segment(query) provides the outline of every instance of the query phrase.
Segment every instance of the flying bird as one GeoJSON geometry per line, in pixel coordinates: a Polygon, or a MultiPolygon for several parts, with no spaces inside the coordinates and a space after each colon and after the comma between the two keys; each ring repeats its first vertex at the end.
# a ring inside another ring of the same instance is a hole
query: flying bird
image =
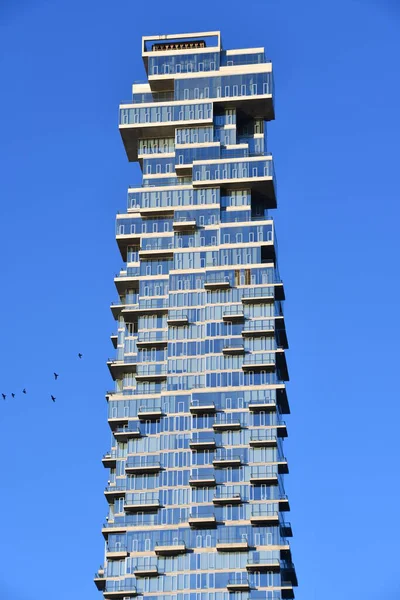
{"type": "Polygon", "coordinates": [[[14,397],[15,399],[15,393],[11,393],[13,399],[14,397]]]}
{"type": "Polygon", "coordinates": [[[25,387],[22,392],[24,394],[26,394],[27,393],[25,387]]]}
{"type": "Polygon", "coordinates": [[[78,353],[78,357],[81,359],[83,356],[81,353],[78,353]]]}
{"type": "Polygon", "coordinates": [[[3,400],[7,399],[6,398],[6,394],[2,393],[3,400]]]}
{"type": "Polygon", "coordinates": [[[54,372],[54,376],[55,380],[57,380],[59,376],[58,374],[54,372]]]}
{"type": "Polygon", "coordinates": [[[56,399],[57,398],[52,395],[51,396],[51,397],[51,398],[54,403],[56,399]]]}

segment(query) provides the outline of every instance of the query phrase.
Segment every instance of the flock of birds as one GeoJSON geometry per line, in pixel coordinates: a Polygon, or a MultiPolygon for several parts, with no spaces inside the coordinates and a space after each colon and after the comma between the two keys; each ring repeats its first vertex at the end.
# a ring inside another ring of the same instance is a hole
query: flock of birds
{"type": "MultiPolygon", "coordinates": [[[[55,381],[57,381],[59,374],[55,372],[53,373],[55,381]]],[[[54,402],[56,401],[56,397],[55,396],[51,394],[50,396],[52,401],[54,402]]],[[[8,395],[4,393],[0,394],[2,395],[3,400],[6,400],[7,396],[8,395]]],[[[83,355],[82,353],[78,353],[78,358],[81,359],[82,359],[83,355]]],[[[27,394],[27,391],[25,387],[22,391],[23,394],[27,394]]],[[[15,393],[11,393],[11,397],[14,398],[15,398],[16,394],[15,393]]]]}

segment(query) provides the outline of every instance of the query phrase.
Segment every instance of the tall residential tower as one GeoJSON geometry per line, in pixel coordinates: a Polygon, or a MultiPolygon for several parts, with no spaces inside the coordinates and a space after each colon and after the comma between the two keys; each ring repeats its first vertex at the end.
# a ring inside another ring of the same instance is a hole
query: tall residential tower
{"type": "Polygon", "coordinates": [[[288,347],[283,311],[284,289],[278,270],[275,226],[269,211],[277,206],[273,159],[267,148],[266,123],[274,118],[272,65],[261,48],[223,50],[219,32],[143,37],[141,49],[148,82],[133,85],[133,100],[120,106],[119,128],[129,161],[140,163],[142,183],[129,188],[127,212],[117,215],[116,238],[125,266],[115,279],[119,299],[111,308],[119,329],[112,339],[117,355],[108,364],[116,389],[107,394],[111,447],[102,460],[110,475],[105,495],[110,508],[102,531],[106,542],[104,565],[94,579],[106,599],[143,597],[158,600],[278,600],[293,597],[297,581],[290,548],[291,527],[285,518],[290,506],[283,483],[289,467],[282,447],[287,431],[282,415],[289,412],[286,385],[288,374],[284,350],[288,347]]]}

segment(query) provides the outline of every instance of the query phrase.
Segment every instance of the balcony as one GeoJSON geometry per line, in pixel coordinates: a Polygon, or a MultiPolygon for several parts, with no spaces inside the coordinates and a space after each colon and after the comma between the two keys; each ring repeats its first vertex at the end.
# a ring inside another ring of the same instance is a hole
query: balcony
{"type": "Polygon", "coordinates": [[[137,415],[140,421],[154,421],[159,420],[163,416],[163,412],[161,407],[154,407],[144,405],[139,407],[137,415]]]}
{"type": "Polygon", "coordinates": [[[249,189],[260,197],[266,204],[266,208],[276,208],[277,205],[276,198],[274,168],[271,154],[252,157],[240,157],[235,160],[223,158],[215,160],[203,161],[195,161],[193,171],[193,188],[202,187],[200,188],[222,186],[226,189],[230,190],[235,189],[249,189]]]}
{"type": "Polygon", "coordinates": [[[125,598],[129,598],[133,597],[137,595],[136,586],[132,583],[126,583],[122,585],[118,585],[119,582],[115,582],[117,585],[110,587],[109,586],[112,582],[108,581],[107,586],[103,593],[104,598],[109,600],[116,599],[121,599],[125,600],[125,598]]]}
{"type": "Polygon", "coordinates": [[[174,540],[170,542],[156,542],[154,550],[157,556],[174,556],[180,554],[186,553],[187,551],[186,545],[184,541],[180,540],[174,540]]]}
{"type": "Polygon", "coordinates": [[[217,274],[213,275],[209,274],[206,279],[204,283],[204,288],[211,291],[216,290],[225,290],[230,288],[231,284],[229,278],[227,279],[225,275],[221,274],[221,275],[217,274]]]}
{"type": "Polygon", "coordinates": [[[201,515],[196,512],[190,515],[188,519],[188,523],[190,527],[194,529],[215,528],[216,526],[216,516],[212,513],[201,515]]]}
{"type": "Polygon", "coordinates": [[[240,322],[244,320],[244,312],[242,307],[229,307],[224,310],[223,313],[222,317],[224,322],[240,322]]]}
{"type": "Polygon", "coordinates": [[[239,430],[243,427],[239,419],[229,418],[225,415],[221,415],[221,418],[217,420],[213,423],[213,429],[216,431],[220,431],[239,430]]]}
{"type": "Polygon", "coordinates": [[[214,473],[210,470],[205,470],[199,473],[190,475],[189,484],[192,487],[216,487],[216,479],[214,473]]]}
{"type": "Polygon", "coordinates": [[[250,519],[251,524],[257,526],[279,526],[279,513],[276,511],[269,511],[265,509],[253,509],[250,519]]]}
{"type": "Polygon", "coordinates": [[[217,505],[235,505],[242,504],[243,500],[240,493],[235,493],[227,491],[223,491],[225,492],[220,492],[215,495],[213,499],[213,503],[217,505]]]}
{"type": "Polygon", "coordinates": [[[216,548],[217,552],[247,552],[249,549],[249,547],[247,539],[239,538],[235,539],[231,539],[222,539],[217,541],[216,548]]]}
{"type": "Polygon", "coordinates": [[[151,564],[147,565],[136,565],[133,570],[135,577],[139,578],[144,577],[155,577],[159,575],[159,573],[157,564],[151,564]]]}
{"type": "Polygon", "coordinates": [[[242,366],[243,371],[268,371],[270,372],[275,371],[276,365],[276,360],[275,353],[264,353],[260,355],[256,354],[249,354],[245,359],[242,366]]]}
{"type": "Polygon", "coordinates": [[[272,486],[274,485],[278,485],[278,473],[270,470],[255,469],[251,472],[250,477],[250,483],[253,485],[268,485],[272,486]]]}
{"type": "Polygon", "coordinates": [[[191,402],[190,407],[190,413],[193,414],[199,415],[206,414],[213,414],[216,412],[216,408],[214,403],[212,402],[203,403],[195,402],[191,402]]]}
{"type": "Polygon", "coordinates": [[[234,467],[240,467],[242,463],[242,461],[240,455],[235,455],[230,457],[226,456],[217,456],[213,461],[213,465],[215,468],[234,467]]]}
{"type": "Polygon", "coordinates": [[[239,578],[232,578],[228,580],[227,588],[229,592],[245,592],[250,590],[250,585],[248,580],[247,579],[239,578]]]}
{"type": "Polygon", "coordinates": [[[289,472],[288,462],[286,458],[285,457],[281,457],[283,458],[278,459],[277,463],[278,467],[278,473],[281,474],[288,474],[289,472]]]}
{"type": "Polygon", "coordinates": [[[281,535],[281,536],[285,538],[292,537],[293,535],[292,527],[290,522],[283,522],[280,527],[281,535]]]}
{"type": "Polygon", "coordinates": [[[126,533],[128,526],[126,523],[112,522],[107,522],[103,524],[102,531],[103,537],[107,540],[109,535],[112,534],[122,534],[126,533]]]}
{"type": "Polygon", "coordinates": [[[196,229],[197,228],[197,224],[195,219],[186,219],[185,217],[179,218],[174,217],[173,226],[174,231],[192,231],[196,229]]]}
{"type": "Polygon", "coordinates": [[[174,137],[176,128],[181,124],[188,127],[196,125],[201,126],[207,124],[212,125],[213,119],[212,102],[203,100],[198,100],[185,104],[175,102],[158,106],[153,103],[137,107],[132,103],[120,105],[119,129],[129,161],[138,161],[138,145],[139,139],[148,138],[163,138],[174,137]]]}
{"type": "Polygon", "coordinates": [[[143,499],[127,498],[124,503],[124,508],[125,512],[135,513],[138,512],[148,512],[157,511],[160,507],[160,502],[158,498],[147,498],[143,499]]]}
{"type": "Polygon", "coordinates": [[[251,401],[248,405],[249,411],[254,413],[265,412],[272,412],[276,410],[276,401],[271,399],[267,398],[268,399],[251,401]]]}
{"type": "Polygon", "coordinates": [[[141,234],[136,233],[132,233],[122,234],[116,233],[116,239],[123,261],[127,263],[127,248],[133,246],[140,247],[141,239],[141,234]]]}
{"type": "Polygon", "coordinates": [[[118,427],[113,432],[115,439],[120,442],[125,442],[131,439],[136,439],[141,437],[141,433],[139,428],[135,424],[130,426],[118,427]]]}
{"type": "Polygon", "coordinates": [[[105,590],[106,584],[105,573],[103,568],[100,568],[96,574],[95,572],[94,581],[94,582],[98,590],[101,591],[105,590]]]}
{"type": "MultiPolygon", "coordinates": [[[[106,551],[106,559],[109,560],[117,560],[126,558],[129,554],[125,545],[119,544],[120,545],[111,546],[107,546],[106,551]]],[[[115,533],[114,530],[113,533],[115,533]]]]}
{"type": "Polygon", "coordinates": [[[172,311],[168,314],[167,321],[168,326],[184,326],[189,324],[188,315],[186,312],[176,311],[172,311]]]}
{"type": "Polygon", "coordinates": [[[279,559],[269,558],[259,558],[255,559],[248,559],[246,566],[247,571],[252,572],[256,571],[257,572],[279,572],[281,567],[279,559]]]}
{"type": "Polygon", "coordinates": [[[285,298],[282,282],[277,282],[272,285],[268,286],[248,288],[244,289],[242,297],[242,304],[260,304],[271,303],[277,300],[284,300],[285,298]]]}
{"type": "Polygon", "coordinates": [[[245,349],[243,345],[244,344],[237,344],[232,340],[231,342],[227,344],[222,348],[222,352],[223,354],[228,356],[239,355],[244,355],[245,353],[245,349]]]}
{"type": "Polygon", "coordinates": [[[168,337],[166,332],[157,332],[147,331],[145,332],[141,332],[138,334],[138,338],[136,343],[137,347],[166,347],[168,343],[168,337]]]}
{"type": "Polygon", "coordinates": [[[170,243],[170,247],[162,247],[165,245],[159,246],[155,245],[149,246],[145,249],[139,250],[139,259],[166,258],[173,258],[174,254],[174,250],[172,246],[172,240],[170,243]]]}
{"type": "Polygon", "coordinates": [[[251,435],[249,442],[250,447],[257,448],[263,448],[261,447],[270,448],[277,448],[277,437],[266,433],[262,433],[258,434],[251,435]]]}
{"type": "Polygon", "coordinates": [[[121,313],[124,318],[126,322],[135,322],[138,316],[148,315],[160,315],[168,313],[168,300],[165,298],[153,298],[155,299],[143,300],[139,300],[139,302],[136,306],[132,306],[124,308],[121,313]]]}
{"type": "Polygon", "coordinates": [[[262,323],[255,321],[249,321],[245,326],[242,331],[242,337],[260,337],[275,336],[275,329],[272,321],[269,323],[262,323]]]}
{"type": "Polygon", "coordinates": [[[281,596],[282,600],[291,600],[295,598],[293,587],[291,581],[287,581],[282,579],[281,582],[281,596]]]}
{"type": "Polygon", "coordinates": [[[123,360],[108,359],[107,364],[111,374],[113,380],[120,379],[126,374],[135,373],[136,371],[137,359],[137,355],[132,356],[125,356],[123,360]]]}
{"type": "Polygon", "coordinates": [[[115,498],[119,498],[125,496],[126,492],[126,485],[125,483],[121,485],[116,484],[112,485],[111,484],[105,488],[104,493],[108,501],[111,501],[115,499],[115,498]]]}
{"type": "Polygon", "coordinates": [[[215,449],[216,447],[216,442],[214,438],[193,438],[189,441],[189,445],[190,449],[198,451],[204,450],[215,449]]]}
{"type": "Polygon", "coordinates": [[[118,342],[118,335],[116,334],[112,334],[110,337],[110,339],[115,350],[116,348],[117,350],[118,342]]]}
{"type": "Polygon", "coordinates": [[[105,468],[116,468],[116,453],[114,452],[109,452],[105,454],[104,454],[102,459],[102,463],[105,468]]]}
{"type": "Polygon", "coordinates": [[[146,457],[129,457],[126,462],[125,467],[125,474],[151,474],[158,473],[161,469],[161,465],[159,460],[152,460],[150,456],[146,457]]]}
{"type": "Polygon", "coordinates": [[[164,365],[137,364],[136,379],[138,381],[159,381],[167,379],[167,369],[165,365],[164,365]]]}

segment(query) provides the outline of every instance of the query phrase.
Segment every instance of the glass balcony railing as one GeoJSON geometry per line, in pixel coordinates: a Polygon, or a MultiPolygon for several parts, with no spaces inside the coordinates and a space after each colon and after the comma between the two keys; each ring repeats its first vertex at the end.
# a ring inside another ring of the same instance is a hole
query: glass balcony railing
{"type": "Polygon", "coordinates": [[[146,456],[148,457],[141,457],[135,456],[137,457],[129,457],[124,465],[128,468],[153,467],[160,467],[160,458],[158,457],[146,456]]]}
{"type": "Polygon", "coordinates": [[[139,302],[139,309],[147,309],[160,308],[160,309],[164,308],[168,308],[168,299],[164,298],[155,298],[153,299],[140,299],[139,302]]]}
{"type": "Polygon", "coordinates": [[[174,246],[173,238],[159,238],[151,240],[149,239],[145,240],[140,250],[141,252],[145,251],[158,250],[172,249],[174,246]]]}
{"type": "Polygon", "coordinates": [[[146,376],[162,376],[167,375],[167,369],[165,365],[161,365],[157,364],[154,365],[150,364],[137,364],[137,375],[145,377],[146,376]]]}
{"type": "Polygon", "coordinates": [[[172,122],[189,121],[208,121],[212,119],[212,104],[208,102],[199,103],[199,101],[187,104],[174,104],[159,106],[152,106],[151,103],[148,107],[126,108],[120,108],[120,125],[142,125],[159,123],[161,125],[165,125],[172,122]]]}
{"type": "Polygon", "coordinates": [[[160,331],[152,332],[154,331],[146,331],[144,332],[140,332],[138,335],[138,343],[157,342],[166,342],[168,338],[166,332],[160,331]]]}
{"type": "Polygon", "coordinates": [[[245,332],[270,331],[274,331],[275,325],[275,320],[258,320],[256,321],[247,321],[242,331],[245,332]]]}
{"type": "Polygon", "coordinates": [[[259,366],[268,365],[273,366],[276,362],[276,358],[275,353],[270,353],[266,354],[250,354],[246,356],[243,362],[243,366],[259,366]]]}

